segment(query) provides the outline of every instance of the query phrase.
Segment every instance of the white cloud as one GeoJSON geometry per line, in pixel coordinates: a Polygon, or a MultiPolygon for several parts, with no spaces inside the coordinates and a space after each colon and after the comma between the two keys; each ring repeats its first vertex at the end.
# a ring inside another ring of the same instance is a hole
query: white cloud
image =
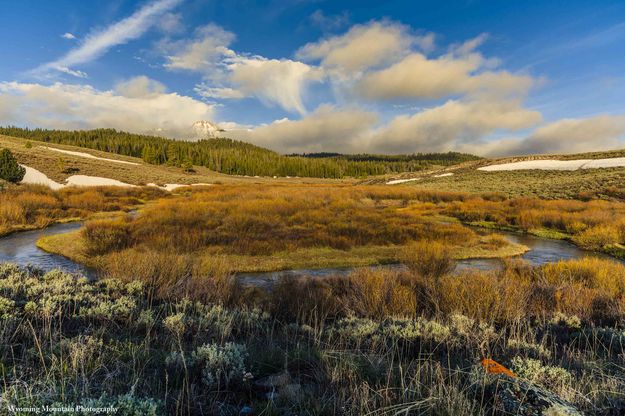
{"type": "Polygon", "coordinates": [[[330,37],[320,41],[308,43],[298,50],[295,56],[299,59],[313,61],[319,60],[324,67],[340,69],[350,72],[359,71],[396,61],[409,52],[414,44],[425,50],[430,50],[433,46],[434,36],[430,34],[423,36],[416,36],[412,34],[407,26],[392,21],[374,21],[366,24],[352,26],[348,32],[342,35],[330,37]]]}
{"type": "Polygon", "coordinates": [[[198,29],[193,39],[175,42],[165,42],[160,46],[165,50],[178,52],[167,55],[165,67],[170,70],[183,70],[201,73],[206,81],[196,85],[195,92],[205,98],[238,99],[246,97],[255,97],[268,105],[276,104],[285,110],[304,114],[306,110],[302,100],[308,83],[321,80],[324,74],[318,69],[300,62],[287,59],[268,59],[261,56],[249,56],[237,53],[229,48],[235,37],[233,34],[216,25],[212,24],[198,29]]]}
{"type": "Polygon", "coordinates": [[[187,71],[200,72],[208,76],[218,69],[219,64],[227,57],[231,57],[237,55],[227,47],[236,39],[234,34],[225,30],[219,26],[211,24],[205,26],[198,28],[193,39],[173,42],[167,41],[161,44],[162,49],[169,53],[166,57],[167,61],[164,66],[168,69],[173,70],[183,70],[187,71]]]}
{"type": "Polygon", "coordinates": [[[0,82],[0,125],[12,124],[64,129],[86,129],[107,127],[144,134],[155,134],[177,138],[190,138],[192,124],[199,120],[210,120],[213,116],[213,107],[200,101],[174,93],[163,93],[161,84],[143,77],[139,77],[132,80],[118,84],[119,91],[101,91],[89,86],[58,83],[48,86],[32,83],[0,82]]]}
{"type": "Polygon", "coordinates": [[[414,114],[395,117],[387,123],[376,127],[379,118],[376,113],[355,109],[338,109],[329,105],[322,105],[313,112],[299,120],[279,119],[268,125],[259,126],[249,130],[227,131],[226,136],[244,140],[282,152],[320,152],[324,151],[350,153],[394,153],[433,152],[455,150],[480,140],[498,130],[511,131],[527,128],[536,125],[541,119],[540,113],[522,108],[517,102],[469,102],[449,101],[441,106],[421,111],[414,114]]]}
{"type": "Polygon", "coordinates": [[[88,78],[88,76],[85,72],[78,70],[73,70],[69,68],[60,66],[55,69],[61,72],[66,73],[66,74],[74,76],[78,78],[88,78]]]}
{"type": "Polygon", "coordinates": [[[538,123],[541,119],[540,113],[522,108],[516,101],[481,101],[471,102],[449,101],[440,106],[415,113],[414,115],[402,115],[395,118],[372,134],[367,147],[368,151],[386,153],[408,153],[430,151],[434,152],[455,150],[467,143],[476,142],[491,133],[500,130],[517,130],[530,127],[538,123]]]}
{"type": "Polygon", "coordinates": [[[146,76],[138,76],[117,83],[115,87],[115,91],[122,96],[130,98],[140,98],[155,97],[166,92],[166,87],[161,83],[146,76]]]}
{"type": "Polygon", "coordinates": [[[376,114],[359,110],[337,110],[328,105],[322,105],[313,112],[300,120],[280,119],[268,125],[257,127],[248,131],[227,131],[226,135],[230,137],[249,141],[257,145],[263,146],[286,153],[295,152],[320,152],[324,151],[349,152],[361,149],[362,138],[370,130],[377,120],[376,114]]]}
{"type": "Polygon", "coordinates": [[[197,84],[194,88],[194,91],[199,95],[204,98],[211,99],[238,99],[245,98],[245,94],[240,90],[228,87],[209,87],[206,83],[197,84]]]}
{"type": "Polygon", "coordinates": [[[522,75],[515,75],[505,71],[479,71],[488,64],[488,60],[484,59],[481,55],[473,53],[459,57],[451,55],[445,55],[435,59],[430,59],[419,53],[414,53],[386,69],[366,74],[356,85],[356,91],[360,96],[370,99],[425,98],[440,98],[451,95],[478,94],[494,94],[502,96],[511,95],[521,95],[527,92],[534,82],[531,77],[522,75]]]}
{"type": "Polygon", "coordinates": [[[625,116],[600,115],[594,117],[575,119],[564,119],[556,121],[538,128],[528,137],[520,139],[506,139],[469,145],[464,148],[481,155],[494,156],[557,153],[576,153],[616,149],[623,146],[623,141],[625,134],[625,116]]]}
{"type": "Polygon", "coordinates": [[[295,111],[301,114],[306,113],[302,98],[304,94],[304,90],[308,83],[321,80],[323,76],[322,71],[303,63],[286,59],[278,60],[255,57],[253,58],[240,58],[229,66],[231,72],[230,82],[237,87],[240,92],[247,96],[254,96],[267,104],[275,103],[286,110],[295,111]]]}
{"type": "Polygon", "coordinates": [[[71,67],[89,62],[105,54],[111,47],[123,44],[139,37],[158,22],[158,18],[181,2],[181,0],[157,0],[147,4],[130,16],[111,25],[102,30],[89,34],[79,46],[71,50],[64,56],[54,61],[45,64],[35,70],[35,72],[43,72],[51,70],[58,70],[75,75],[68,71],[71,67]]]}
{"type": "Polygon", "coordinates": [[[62,33],[61,37],[68,40],[72,40],[76,39],[76,36],[73,34],[69,32],[67,32],[63,34],[62,33]]]}

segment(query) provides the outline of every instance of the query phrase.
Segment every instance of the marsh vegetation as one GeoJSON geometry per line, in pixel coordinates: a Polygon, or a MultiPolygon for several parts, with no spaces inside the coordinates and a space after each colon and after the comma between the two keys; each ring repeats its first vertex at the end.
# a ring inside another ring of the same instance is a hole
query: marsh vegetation
{"type": "Polygon", "coordinates": [[[491,414],[518,413],[507,398],[504,383],[529,383],[590,414],[611,415],[625,408],[625,266],[615,261],[586,258],[535,267],[509,258],[501,270],[452,272],[455,258],[514,255],[520,249],[498,235],[483,236],[467,225],[516,230],[570,240],[585,248],[617,252],[624,241],[625,204],[618,201],[510,198],[498,193],[475,194],[421,190],[411,187],[332,185],[226,185],[180,189],[170,194],[151,188],[48,189],[27,186],[9,187],[0,193],[6,213],[19,212],[3,222],[16,228],[41,227],[53,221],[90,217],[80,232],[46,240],[50,248],[101,268],[103,279],[90,281],[58,271],[44,273],[11,265],[0,265],[0,356],[4,403],[16,405],[51,405],[63,403],[119,407],[125,414],[236,415],[249,408],[256,414],[296,415],[427,414],[491,414]],[[357,268],[345,277],[280,279],[269,290],[241,285],[233,273],[238,270],[271,270],[302,265],[366,265],[400,261],[404,269],[357,268]],[[481,360],[495,360],[515,376],[509,379],[485,370],[481,360]]]}

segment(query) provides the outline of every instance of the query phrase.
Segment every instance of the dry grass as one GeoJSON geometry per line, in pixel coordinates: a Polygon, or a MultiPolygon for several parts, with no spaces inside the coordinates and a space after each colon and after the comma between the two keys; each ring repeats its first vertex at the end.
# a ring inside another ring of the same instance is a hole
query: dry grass
{"type": "Polygon", "coordinates": [[[292,178],[288,179],[256,178],[236,176],[231,176],[215,172],[203,167],[193,167],[194,173],[186,172],[181,168],[146,164],[141,159],[123,156],[79,147],[30,141],[32,148],[25,147],[26,140],[7,136],[0,135],[0,148],[8,148],[15,156],[20,163],[39,170],[55,181],[62,182],[69,176],[79,174],[83,175],[105,177],[136,185],[145,185],[149,183],[155,183],[160,185],[168,183],[179,184],[208,183],[265,183],[269,182],[288,183],[332,183],[337,181],[320,179],[292,178]],[[56,152],[45,149],[46,146],[67,150],[88,153],[98,157],[133,162],[139,165],[130,165],[85,158],[56,152]],[[58,167],[60,157],[64,162],[64,171],[58,167]]]}
{"type": "Polygon", "coordinates": [[[54,191],[44,186],[30,185],[11,185],[0,191],[0,235],[22,230],[41,228],[55,222],[81,219],[98,213],[105,212],[127,211],[149,200],[167,196],[164,192],[154,188],[115,188],[70,188],[54,191]]]}

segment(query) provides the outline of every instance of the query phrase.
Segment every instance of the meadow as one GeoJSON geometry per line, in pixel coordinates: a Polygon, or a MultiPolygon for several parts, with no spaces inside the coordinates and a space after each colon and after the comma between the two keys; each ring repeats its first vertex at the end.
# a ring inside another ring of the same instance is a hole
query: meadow
{"type": "Polygon", "coordinates": [[[3,203],[21,208],[21,222],[4,220],[15,227],[42,227],[52,221],[89,218],[79,233],[45,237],[39,246],[100,268],[103,278],[93,281],[56,271],[47,273],[0,264],[0,374],[3,386],[2,405],[25,406],[77,404],[87,407],[114,406],[129,415],[229,415],[250,414],[275,415],[518,414],[580,414],[615,415],[625,411],[625,265],[609,260],[585,258],[533,267],[516,258],[504,259],[502,270],[454,272],[455,259],[471,257],[508,257],[524,250],[496,234],[481,235],[475,227],[505,229],[570,240],[585,248],[618,254],[625,237],[625,203],[616,200],[555,200],[509,197],[500,193],[443,192],[408,186],[357,186],[350,184],[226,184],[207,187],[182,188],[168,194],[153,188],[68,188],[57,191],[31,186],[9,186],[0,193],[3,203]],[[356,267],[348,276],[278,280],[270,289],[241,285],[234,272],[335,266],[356,267]],[[363,266],[400,262],[402,269],[373,269],[363,266]],[[488,360],[496,360],[506,371],[496,372],[488,360]]]}
{"type": "MultiPolygon", "coordinates": [[[[573,171],[549,171],[531,170],[488,172],[480,171],[475,169],[476,165],[472,164],[467,168],[454,169],[454,175],[449,177],[425,177],[421,180],[410,183],[415,187],[421,189],[479,193],[488,192],[496,192],[511,197],[525,197],[547,199],[593,199],[624,200],[623,185],[625,178],[625,171],[620,168],[589,169],[573,171]]],[[[599,154],[593,156],[615,157],[621,153],[599,154]]],[[[571,158],[578,159],[585,155],[575,155],[571,158]]]]}
{"type": "Polygon", "coordinates": [[[224,186],[181,190],[170,197],[149,204],[136,215],[87,222],[79,233],[46,237],[37,243],[44,249],[62,254],[101,269],[110,277],[147,280],[157,278],[175,288],[184,280],[197,281],[216,267],[238,272],[246,272],[329,267],[351,267],[401,262],[409,245],[421,241],[440,244],[456,259],[482,257],[503,257],[524,253],[526,247],[510,243],[498,235],[482,236],[450,217],[438,218],[441,208],[456,200],[490,197],[461,194],[424,192],[398,188],[313,185],[269,186],[258,187],[224,186]]]}
{"type": "Polygon", "coordinates": [[[510,261],[502,271],[456,276],[447,274],[449,258],[425,244],[412,250],[419,260],[405,272],[358,270],[345,278],[283,280],[270,292],[239,287],[233,278],[215,273],[212,291],[195,300],[175,295],[159,296],[149,282],[107,279],[91,282],[57,271],[45,274],[0,264],[0,359],[2,363],[3,405],[36,406],[76,403],[86,407],[112,406],[125,415],[260,414],[264,415],[529,414],[576,414],[573,409],[599,415],[614,415],[625,410],[625,334],[621,326],[625,312],[625,267],[601,260],[578,260],[538,268],[510,261]],[[480,362],[491,358],[513,371],[513,377],[486,371],[480,362]],[[514,395],[525,388],[542,391],[546,400],[514,395]]]}
{"type": "Polygon", "coordinates": [[[164,197],[167,193],[155,188],[119,188],[113,187],[89,188],[69,188],[58,191],[54,191],[45,186],[33,185],[26,185],[16,186],[7,184],[4,189],[0,188],[0,236],[17,231],[42,228],[56,222],[73,221],[83,219],[98,214],[128,211],[153,199],[164,197]]]}

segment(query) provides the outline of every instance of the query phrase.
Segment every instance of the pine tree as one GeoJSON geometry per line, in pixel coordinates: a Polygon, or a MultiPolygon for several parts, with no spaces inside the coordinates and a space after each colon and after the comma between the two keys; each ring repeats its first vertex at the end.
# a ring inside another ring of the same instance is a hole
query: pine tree
{"type": "Polygon", "coordinates": [[[25,168],[19,165],[17,161],[14,157],[12,153],[7,149],[2,149],[0,152],[0,178],[9,182],[16,183],[20,182],[23,178],[26,172],[25,168]]]}

